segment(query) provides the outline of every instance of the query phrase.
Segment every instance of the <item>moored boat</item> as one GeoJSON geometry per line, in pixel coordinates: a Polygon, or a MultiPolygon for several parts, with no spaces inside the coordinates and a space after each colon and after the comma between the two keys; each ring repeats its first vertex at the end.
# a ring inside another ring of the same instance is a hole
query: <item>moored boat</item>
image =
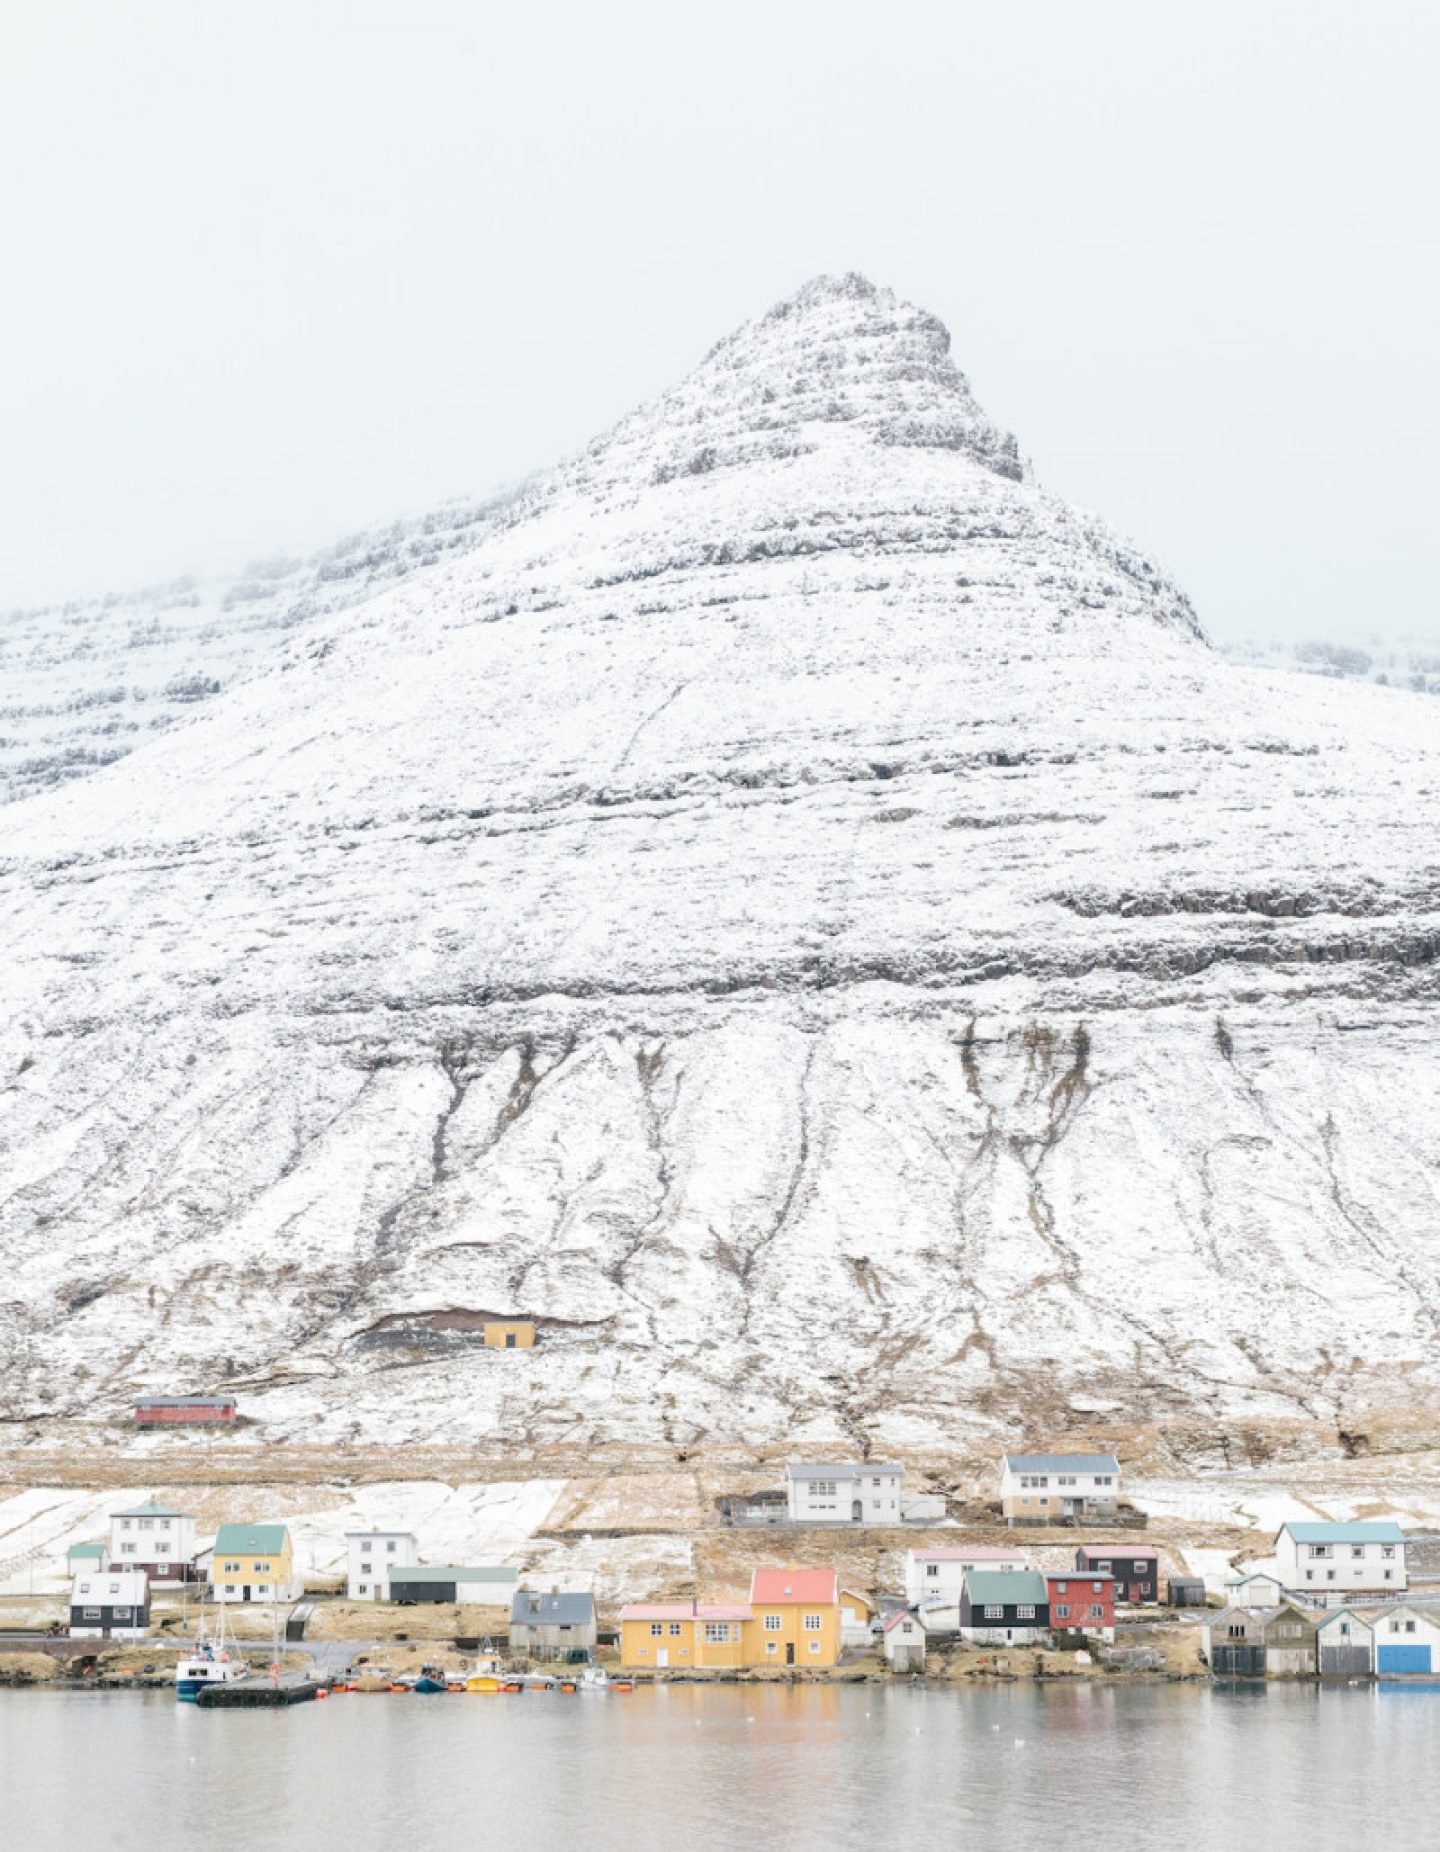
{"type": "Polygon", "coordinates": [[[249,1665],[239,1654],[232,1654],[226,1646],[224,1628],[224,1611],[221,1607],[218,1634],[214,1639],[207,1639],[202,1629],[193,1651],[177,1662],[175,1674],[176,1698],[183,1702],[195,1702],[201,1690],[214,1686],[230,1684],[245,1679],[249,1674],[249,1665]]]}

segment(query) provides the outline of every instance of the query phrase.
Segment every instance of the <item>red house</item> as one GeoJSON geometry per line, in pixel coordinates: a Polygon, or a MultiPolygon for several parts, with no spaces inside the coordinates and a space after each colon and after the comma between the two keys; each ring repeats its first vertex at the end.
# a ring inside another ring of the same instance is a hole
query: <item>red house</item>
{"type": "Polygon", "coordinates": [[[1071,1571],[1045,1572],[1051,1630],[1056,1633],[1113,1628],[1116,1585],[1113,1576],[1071,1571]]]}
{"type": "Polygon", "coordinates": [[[213,1396],[163,1397],[138,1397],[134,1406],[134,1417],[137,1423],[145,1425],[215,1423],[232,1422],[236,1416],[236,1400],[230,1396],[213,1396]]]}

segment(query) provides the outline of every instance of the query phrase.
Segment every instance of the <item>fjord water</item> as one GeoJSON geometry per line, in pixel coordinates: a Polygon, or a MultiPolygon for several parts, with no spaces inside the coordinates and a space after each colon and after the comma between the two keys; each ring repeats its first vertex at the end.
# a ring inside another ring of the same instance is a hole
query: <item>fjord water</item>
{"type": "Polygon", "coordinates": [[[1440,1790],[1440,1688],[1191,1687],[1059,1688],[1024,1684],[959,1691],[924,1687],[671,1687],[605,1697],[348,1697],[280,1712],[203,1712],[160,1694],[0,1692],[0,1845],[18,1849],[204,1847],[209,1852],[264,1846],[367,1849],[415,1843],[548,1849],[775,1844],[806,1849],[966,1843],[1000,1852],[1063,1842],[1072,1852],[1163,1847],[1179,1852],[1311,1852],[1383,1842],[1391,1852],[1434,1845],[1433,1795],[1440,1790]]]}

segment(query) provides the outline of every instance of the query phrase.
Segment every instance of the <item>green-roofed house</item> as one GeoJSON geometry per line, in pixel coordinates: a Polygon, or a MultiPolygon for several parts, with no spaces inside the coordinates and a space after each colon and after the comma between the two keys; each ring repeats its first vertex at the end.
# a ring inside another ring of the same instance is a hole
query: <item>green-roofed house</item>
{"type": "Polygon", "coordinates": [[[1407,1590],[1405,1535],[1394,1522],[1301,1522],[1286,1523],[1277,1534],[1274,1551],[1277,1576],[1284,1591],[1326,1604],[1340,1604],[1368,1594],[1394,1596],[1407,1590]]]}
{"type": "Polygon", "coordinates": [[[224,1524],[217,1531],[211,1563],[211,1582],[214,1599],[227,1602],[282,1602],[296,1600],[303,1591],[303,1582],[295,1570],[292,1544],[287,1527],[281,1524],[224,1524]]]}
{"type": "Polygon", "coordinates": [[[66,1561],[67,1572],[72,1578],[83,1571],[99,1573],[108,1567],[108,1558],[106,1546],[103,1542],[80,1542],[68,1547],[66,1561]]]}
{"type": "Polygon", "coordinates": [[[421,1603],[458,1604],[503,1607],[508,1611],[518,1586],[518,1570],[501,1566],[411,1565],[393,1570],[390,1577],[390,1601],[404,1605],[421,1603]]]}
{"type": "Polygon", "coordinates": [[[994,1571],[970,1570],[965,1573],[960,1596],[960,1637],[985,1644],[1008,1645],[1031,1644],[1048,1634],[1050,1625],[1049,1598],[1045,1575],[1035,1571],[994,1571]]]}
{"type": "Polygon", "coordinates": [[[110,1515],[109,1559],[116,1568],[139,1569],[145,1572],[151,1584],[181,1584],[197,1578],[195,1518],[153,1498],[110,1515]]]}

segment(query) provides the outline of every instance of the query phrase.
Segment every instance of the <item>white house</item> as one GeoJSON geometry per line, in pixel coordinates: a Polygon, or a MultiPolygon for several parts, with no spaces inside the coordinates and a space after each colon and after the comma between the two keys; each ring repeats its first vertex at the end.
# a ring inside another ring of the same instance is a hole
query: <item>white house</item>
{"type": "Polygon", "coordinates": [[[345,1532],[347,1548],[347,1596],[349,1600],[387,1601],[391,1599],[389,1586],[392,1569],[412,1567],[418,1560],[417,1536],[407,1531],[377,1531],[345,1532]]]}
{"type": "Polygon", "coordinates": [[[1272,1609],[1281,1605],[1283,1590],[1278,1577],[1264,1570],[1227,1578],[1224,1590],[1227,1605],[1249,1609],[1272,1609]]]}
{"type": "Polygon", "coordinates": [[[1276,1538],[1274,1551],[1279,1581],[1287,1592],[1328,1599],[1350,1600],[1363,1593],[1394,1595],[1407,1589],[1404,1533],[1393,1522],[1360,1522],[1348,1523],[1300,1522],[1283,1525],[1276,1538]]]}
{"type": "Polygon", "coordinates": [[[1371,1617],[1374,1632],[1375,1670],[1380,1677],[1414,1674],[1428,1675],[1440,1671],[1440,1617],[1430,1610],[1421,1610],[1398,1604],[1371,1617]]]}
{"type": "Polygon", "coordinates": [[[152,1583],[183,1583],[195,1578],[196,1541],[194,1517],[152,1500],[110,1515],[109,1560],[120,1569],[143,1569],[152,1583]]]}
{"type": "Polygon", "coordinates": [[[150,1618],[148,1579],[143,1571],[131,1569],[112,1569],[101,1572],[83,1571],[75,1576],[71,1589],[69,1629],[70,1637],[107,1637],[134,1640],[144,1638],[148,1631],[150,1618]]]}
{"type": "Polygon", "coordinates": [[[923,1612],[931,1632],[953,1632],[959,1630],[961,1591],[967,1569],[1000,1572],[1025,1571],[1029,1566],[1025,1554],[1017,1548],[975,1546],[913,1549],[907,1552],[905,1567],[905,1592],[908,1605],[923,1612]]]}
{"type": "Polygon", "coordinates": [[[1115,1455],[1007,1454],[1003,1455],[1000,1489],[1002,1511],[1007,1521],[1047,1523],[1066,1518],[1114,1517],[1117,1509],[1120,1485],[1120,1468],[1115,1455]]]}
{"type": "Polygon", "coordinates": [[[1316,1629],[1318,1671],[1323,1676],[1367,1676],[1374,1672],[1375,1625],[1373,1620],[1347,1607],[1330,1611],[1316,1629]]]}
{"type": "Polygon", "coordinates": [[[885,1658],[894,1671],[924,1673],[928,1632],[925,1617],[911,1609],[903,1609],[895,1612],[884,1622],[883,1647],[885,1658]]]}
{"type": "Polygon", "coordinates": [[[788,1516],[792,1522],[810,1524],[894,1525],[901,1523],[902,1466],[891,1463],[828,1463],[820,1464],[792,1464],[787,1467],[788,1516]]]}

